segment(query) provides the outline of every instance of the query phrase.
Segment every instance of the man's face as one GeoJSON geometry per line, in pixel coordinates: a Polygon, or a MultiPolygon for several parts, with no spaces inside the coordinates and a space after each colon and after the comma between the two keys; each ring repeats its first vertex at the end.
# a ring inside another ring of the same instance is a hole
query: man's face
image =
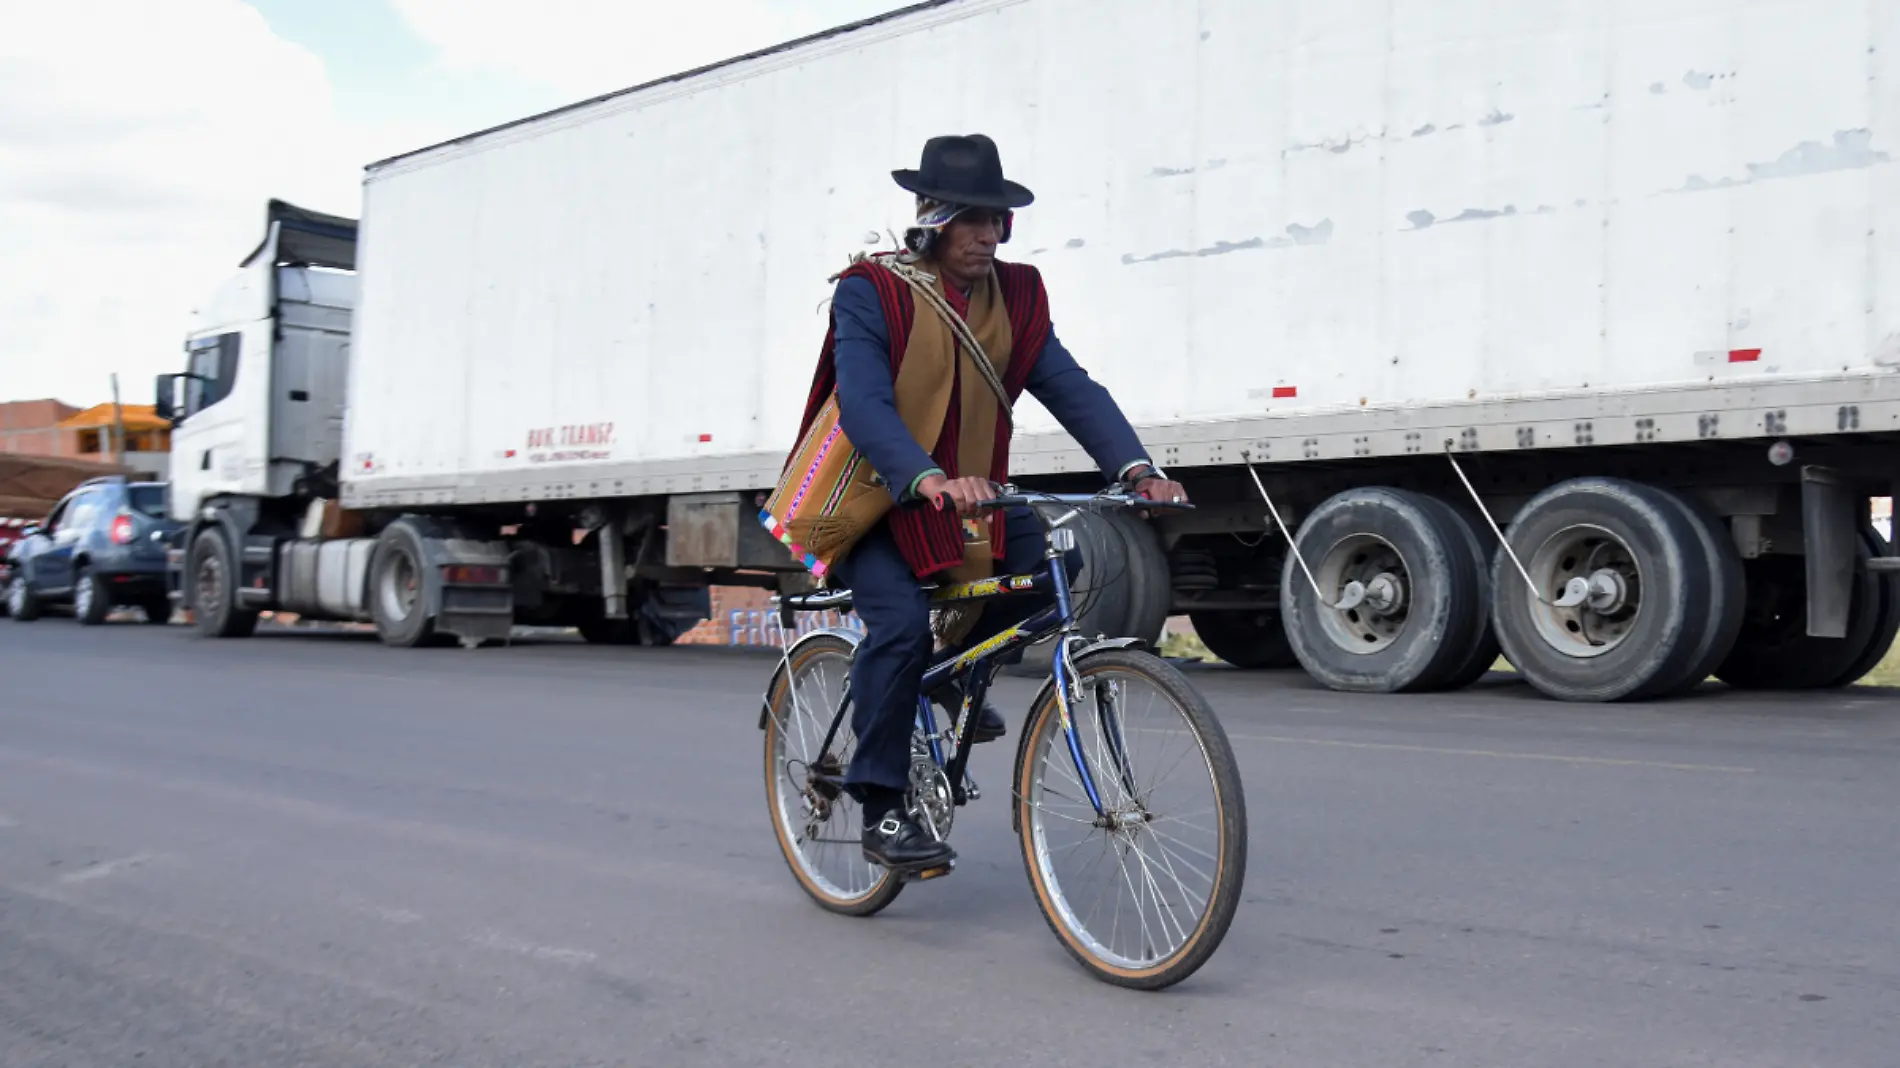
{"type": "Polygon", "coordinates": [[[1006,213],[992,209],[974,208],[962,212],[941,230],[935,251],[936,258],[945,272],[961,282],[968,283],[979,279],[989,271],[1004,233],[1006,213]]]}

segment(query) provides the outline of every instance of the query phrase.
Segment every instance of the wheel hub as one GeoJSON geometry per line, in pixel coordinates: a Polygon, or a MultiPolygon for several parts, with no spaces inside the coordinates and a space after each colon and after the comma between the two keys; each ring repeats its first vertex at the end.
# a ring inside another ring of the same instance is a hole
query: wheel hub
{"type": "Polygon", "coordinates": [[[1583,658],[1599,656],[1618,647],[1629,636],[1642,609],[1642,577],[1633,553],[1621,539],[1602,527],[1579,525],[1552,534],[1533,554],[1527,567],[1535,587],[1548,593],[1531,606],[1536,633],[1549,647],[1565,655],[1583,658]]]}
{"type": "MultiPolygon", "coordinates": [[[[1363,603],[1376,614],[1384,616],[1393,616],[1403,611],[1408,601],[1403,576],[1389,572],[1381,572],[1363,587],[1363,603]]],[[[1349,589],[1360,584],[1351,582],[1349,589]]]]}
{"type": "Polygon", "coordinates": [[[207,555],[200,564],[198,576],[198,609],[203,611],[222,602],[222,565],[215,555],[207,555]]]}
{"type": "Polygon", "coordinates": [[[1376,535],[1360,534],[1343,538],[1322,558],[1316,578],[1322,590],[1334,591],[1334,599],[1320,611],[1323,632],[1337,647],[1352,654],[1372,654],[1389,646],[1402,633],[1410,614],[1410,579],[1406,564],[1393,545],[1376,535]]]}
{"type": "Polygon", "coordinates": [[[1625,608],[1629,593],[1629,583],[1620,572],[1605,568],[1593,572],[1588,578],[1574,577],[1565,582],[1563,596],[1553,603],[1560,608],[1588,607],[1590,611],[1600,614],[1612,614],[1625,608]]]}

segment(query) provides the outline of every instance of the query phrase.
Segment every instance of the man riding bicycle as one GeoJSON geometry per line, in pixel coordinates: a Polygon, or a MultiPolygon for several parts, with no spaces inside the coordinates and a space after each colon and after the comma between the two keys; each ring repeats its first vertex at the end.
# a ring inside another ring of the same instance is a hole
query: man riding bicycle
{"type": "MultiPolygon", "coordinates": [[[[1036,268],[996,260],[997,246],[1009,240],[1015,210],[1034,202],[1029,190],[1004,178],[998,150],[987,136],[934,137],[924,147],[919,169],[892,172],[898,185],[916,196],[916,219],[901,254],[862,257],[838,278],[827,337],[795,451],[765,521],[831,585],[849,588],[867,632],[850,668],[856,745],[845,786],[862,807],[864,857],[894,871],[942,866],[955,856],[948,844],[925,832],[905,809],[918,690],[940,636],[955,650],[968,649],[1038,609],[1031,596],[990,603],[978,617],[937,633],[923,582],[965,581],[1033,570],[1046,553],[1042,530],[1027,512],[987,514],[979,507],[1006,480],[1013,402],[1026,390],[1085,448],[1105,476],[1152,500],[1186,501],[1185,491],[1156,467],[1111,395],[1079,366],[1051,329],[1046,291],[1036,268]],[[799,509],[822,498],[822,509],[799,509]]],[[[1007,725],[986,700],[971,727],[979,743],[1004,736],[1007,725]]]]}

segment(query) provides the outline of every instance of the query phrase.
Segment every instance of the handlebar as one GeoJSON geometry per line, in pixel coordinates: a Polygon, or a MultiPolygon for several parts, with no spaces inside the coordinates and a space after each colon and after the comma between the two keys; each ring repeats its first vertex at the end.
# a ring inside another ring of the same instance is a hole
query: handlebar
{"type": "Polygon", "coordinates": [[[1016,490],[1012,487],[1002,487],[1012,491],[977,503],[977,508],[989,511],[1040,505],[1065,505],[1076,507],[1107,505],[1158,511],[1165,510],[1192,510],[1194,505],[1188,502],[1159,501],[1122,490],[1104,491],[1092,494],[1063,494],[1016,490]]]}

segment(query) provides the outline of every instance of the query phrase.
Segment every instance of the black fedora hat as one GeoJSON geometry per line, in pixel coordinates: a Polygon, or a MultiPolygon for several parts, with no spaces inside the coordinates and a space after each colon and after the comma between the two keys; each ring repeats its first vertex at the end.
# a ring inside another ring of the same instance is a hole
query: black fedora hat
{"type": "Polygon", "coordinates": [[[1005,179],[996,144],[988,137],[980,134],[932,137],[924,146],[919,169],[892,171],[893,177],[899,186],[918,195],[958,205],[1009,210],[1028,206],[1035,198],[1029,189],[1005,179]]]}

